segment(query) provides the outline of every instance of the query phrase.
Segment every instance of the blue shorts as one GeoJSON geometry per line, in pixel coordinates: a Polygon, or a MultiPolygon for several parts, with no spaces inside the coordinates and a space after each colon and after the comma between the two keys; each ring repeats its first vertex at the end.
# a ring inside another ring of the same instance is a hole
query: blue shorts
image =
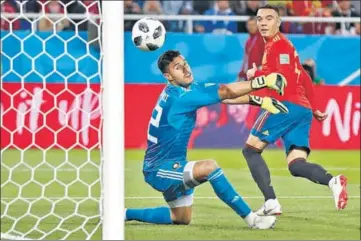
{"type": "Polygon", "coordinates": [[[171,202],[186,196],[192,195],[194,191],[194,186],[191,184],[185,185],[188,183],[192,183],[193,175],[193,166],[195,162],[181,161],[165,161],[157,170],[150,172],[144,172],[145,181],[152,187],[156,190],[162,193],[166,202],[171,202]]]}
{"type": "Polygon", "coordinates": [[[261,112],[251,131],[251,134],[258,137],[261,140],[268,143],[273,143],[280,138],[282,138],[284,142],[286,154],[287,156],[291,150],[295,148],[305,150],[309,155],[310,151],[309,141],[310,135],[310,131],[313,115],[311,110],[302,106],[288,102],[282,102],[289,110],[289,114],[272,114],[266,111],[261,112]]]}

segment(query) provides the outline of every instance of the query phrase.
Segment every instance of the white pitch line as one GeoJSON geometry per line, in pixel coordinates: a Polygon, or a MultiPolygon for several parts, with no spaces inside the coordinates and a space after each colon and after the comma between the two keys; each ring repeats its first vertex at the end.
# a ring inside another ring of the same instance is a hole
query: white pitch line
{"type": "MultiPolygon", "coordinates": [[[[74,168],[62,168],[58,169],[46,168],[36,168],[38,169],[33,169],[33,171],[40,172],[54,172],[54,170],[57,172],[75,172],[78,170],[74,168]]],[[[330,171],[360,171],[360,168],[352,168],[332,167],[323,167],[326,169],[330,171]]],[[[78,168],[80,173],[81,172],[99,172],[99,169],[94,168],[78,168]]],[[[249,168],[224,168],[224,170],[242,171],[246,171],[249,172],[249,168]]],[[[16,172],[29,172],[32,170],[25,168],[20,168],[22,169],[17,168],[17,169],[11,171],[16,172]]],[[[287,168],[269,168],[270,171],[289,171],[289,169],[287,168]]],[[[126,172],[135,171],[141,171],[141,169],[137,169],[126,168],[124,169],[126,172]]],[[[8,172],[8,169],[4,168],[0,168],[2,172],[8,172]]]]}
{"type": "MultiPolygon", "coordinates": [[[[279,196],[276,198],[281,199],[331,199],[334,197],[330,196],[279,196]]],[[[125,197],[125,199],[163,199],[163,197],[125,197]]],[[[262,196],[242,196],[242,198],[247,199],[264,199],[264,197],[262,196]]],[[[194,199],[218,199],[218,197],[194,197],[194,199]]],[[[349,198],[361,199],[360,198],[360,196],[349,196],[349,198]]]]}
{"type": "MultiPolygon", "coordinates": [[[[279,196],[276,198],[281,199],[331,199],[334,197],[330,196],[279,196]]],[[[87,199],[96,200],[100,198],[98,197],[52,197],[46,199],[55,200],[59,200],[63,199],[68,200],[83,200],[87,199]]],[[[163,199],[163,197],[159,196],[133,196],[129,197],[125,197],[125,199],[133,200],[146,199],[163,199]]],[[[32,201],[33,200],[41,200],[41,198],[18,198],[1,197],[1,200],[12,200],[17,199],[22,200],[20,199],[32,201]]],[[[242,198],[247,199],[264,199],[264,197],[262,196],[242,196],[242,198]]],[[[194,197],[194,199],[218,199],[218,197],[214,196],[212,197],[194,197]]],[[[350,199],[360,199],[360,196],[349,196],[350,199]]]]}
{"type": "Polygon", "coordinates": [[[23,237],[11,235],[9,234],[1,233],[1,239],[4,240],[34,240],[32,239],[31,239],[23,237]]]}
{"type": "Polygon", "coordinates": [[[339,86],[344,86],[348,84],[354,80],[355,78],[359,77],[361,72],[359,68],[358,70],[357,70],[351,74],[339,83],[339,86]]]}

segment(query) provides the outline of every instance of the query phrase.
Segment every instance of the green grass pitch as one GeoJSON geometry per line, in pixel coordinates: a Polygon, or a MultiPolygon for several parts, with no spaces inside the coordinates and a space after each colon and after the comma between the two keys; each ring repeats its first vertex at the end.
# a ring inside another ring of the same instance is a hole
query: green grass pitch
{"type": "MultiPolygon", "coordinates": [[[[276,239],[299,240],[321,239],[360,240],[360,151],[313,151],[309,159],[324,166],[333,174],[344,173],[350,182],[348,187],[350,198],[347,208],[341,212],[336,210],[329,189],[300,178],[294,178],[288,172],[283,152],[276,150],[268,150],[263,154],[271,170],[273,185],[285,212],[278,219],[275,230],[249,230],[243,220],[217,198],[207,182],[196,189],[192,223],[188,226],[167,226],[146,224],[137,222],[125,223],[125,239],[156,239],[161,240],[186,239],[201,240],[242,239],[249,240],[276,239]]],[[[21,157],[21,152],[14,150],[2,151],[1,176],[1,215],[6,209],[8,216],[1,219],[1,233],[5,232],[14,225],[17,231],[24,233],[33,230],[26,237],[36,238],[41,236],[41,231],[58,230],[47,235],[46,239],[56,239],[66,237],[70,239],[86,239],[86,233],[94,232],[92,239],[101,239],[101,229],[98,225],[99,221],[97,199],[100,193],[98,180],[100,155],[98,151],[87,152],[80,150],[69,151],[67,155],[62,150],[48,150],[46,154],[33,150],[25,151],[21,157]],[[19,218],[30,211],[31,215],[26,215],[16,224],[9,216],[19,218]],[[36,199],[42,192],[49,200],[36,199]],[[24,199],[20,201],[13,200],[20,194],[24,199]],[[71,198],[68,199],[58,199],[66,194],[71,198]],[[32,175],[37,182],[28,182],[32,175]],[[77,207],[79,215],[72,215],[77,207]],[[41,164],[44,159],[51,165],[41,164]],[[51,182],[55,177],[60,182],[51,182]],[[37,167],[33,172],[29,167],[37,167]],[[45,216],[53,210],[53,215],[45,216]],[[58,167],[56,173],[52,167],[58,167]],[[22,158],[25,163],[18,163],[22,158]],[[63,231],[71,230],[70,234],[63,231]],[[11,172],[5,167],[11,167],[11,172]],[[21,188],[14,184],[21,184],[21,188]],[[37,224],[37,231],[33,228],[37,224]],[[15,182],[10,184],[9,179],[15,182]],[[37,183],[42,184],[42,188],[37,183]]],[[[249,172],[240,150],[191,150],[188,156],[188,160],[215,159],[224,170],[225,174],[237,190],[254,209],[259,208],[263,202],[261,195],[249,172]]],[[[156,192],[143,181],[142,170],[143,150],[126,150],[125,173],[126,195],[125,205],[128,209],[166,205],[160,193],[156,192]]]]}

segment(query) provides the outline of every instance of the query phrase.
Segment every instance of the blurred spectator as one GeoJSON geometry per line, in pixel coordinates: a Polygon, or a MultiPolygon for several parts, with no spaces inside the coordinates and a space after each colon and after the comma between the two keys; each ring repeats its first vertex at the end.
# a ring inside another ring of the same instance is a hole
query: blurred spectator
{"type": "MultiPolygon", "coordinates": [[[[142,12],[141,8],[140,7],[137,3],[132,0],[125,0],[124,3],[124,14],[141,14],[142,12]]],[[[134,20],[125,20],[124,23],[124,30],[127,31],[132,31],[132,28],[136,21],[134,20]]]]}
{"type": "MultiPolygon", "coordinates": [[[[317,34],[335,34],[335,28],[336,24],[334,23],[321,22],[317,23],[313,23],[312,26],[313,26],[312,33],[317,34]]],[[[334,6],[333,4],[329,4],[323,8],[321,13],[317,13],[316,16],[323,17],[332,17],[332,12],[334,8],[334,6]]]]}
{"type": "MultiPolygon", "coordinates": [[[[228,34],[237,32],[237,22],[233,21],[203,21],[198,23],[200,24],[198,25],[203,25],[204,27],[205,32],[221,33],[225,33],[228,34]]],[[[229,1],[227,0],[217,0],[216,3],[213,8],[208,9],[204,14],[205,15],[212,15],[227,16],[231,16],[235,15],[231,8],[229,6],[229,1]]]]}
{"type": "MultiPolygon", "coordinates": [[[[334,11],[332,12],[332,16],[337,17],[359,17],[359,15],[354,11],[356,10],[351,9],[351,4],[349,0],[339,0],[338,3],[338,8],[334,11]]],[[[344,35],[346,34],[350,34],[351,28],[354,27],[354,23],[351,23],[347,22],[349,23],[336,23],[336,34],[340,34],[344,35]]]]}
{"type": "Polygon", "coordinates": [[[314,16],[317,11],[322,8],[321,2],[317,0],[302,0],[304,1],[296,0],[292,0],[291,6],[290,6],[292,9],[292,15],[297,16],[314,16]]]}
{"type": "Polygon", "coordinates": [[[359,16],[360,14],[360,1],[352,1],[351,7],[359,16]]]}
{"type": "Polygon", "coordinates": [[[303,68],[304,68],[311,78],[314,84],[318,85],[322,85],[325,84],[325,81],[321,78],[317,76],[316,69],[316,65],[315,61],[311,58],[306,60],[305,60],[303,64],[302,63],[303,68]]]}
{"type": "Polygon", "coordinates": [[[163,14],[163,9],[161,4],[160,1],[156,0],[148,0],[144,2],[143,9],[143,13],[146,14],[163,14]]]}
{"type": "Polygon", "coordinates": [[[190,6],[192,6],[192,1],[188,0],[179,0],[175,1],[174,0],[170,1],[164,1],[162,2],[165,15],[166,14],[171,15],[175,15],[179,14],[180,10],[187,5],[190,6]]]}
{"type": "Polygon", "coordinates": [[[214,3],[214,1],[208,0],[193,0],[193,7],[194,11],[198,12],[199,14],[203,15],[205,12],[206,11],[212,7],[214,3]]]}
{"type": "Polygon", "coordinates": [[[360,24],[358,21],[352,29],[351,27],[351,35],[356,35],[360,36],[360,24]]]}
{"type": "MultiPolygon", "coordinates": [[[[163,5],[164,13],[170,15],[176,15],[180,14],[185,15],[193,14],[197,15],[198,14],[193,11],[193,5],[192,1],[186,0],[181,0],[177,1],[162,1],[163,5]]],[[[172,21],[167,21],[168,28],[167,30],[171,32],[177,32],[182,31],[182,32],[186,31],[186,21],[180,21],[174,20],[172,21]]]]}
{"type": "MultiPolygon", "coordinates": [[[[247,1],[246,2],[246,7],[242,13],[239,14],[241,15],[252,16],[256,16],[257,14],[258,8],[261,7],[261,1],[255,0],[249,0],[247,1]]],[[[243,32],[243,33],[247,32],[246,23],[247,22],[238,22],[238,32],[243,32]]]]}
{"type": "MultiPolygon", "coordinates": [[[[100,44],[101,36],[98,34],[102,32],[102,28],[100,24],[100,20],[99,18],[95,19],[94,18],[90,18],[88,22],[88,41],[90,46],[97,50],[100,50],[100,44]],[[99,30],[100,27],[100,32],[99,30]]],[[[86,11],[87,13],[88,11],[91,16],[96,16],[101,12],[102,0],[95,1],[83,0],[82,2],[86,7],[86,11]]]]}
{"type": "MultiPolygon", "coordinates": [[[[18,19],[14,21],[13,22],[13,18],[7,18],[1,17],[1,30],[11,30],[9,29],[15,30],[19,30],[20,28],[20,20],[18,19]]],[[[10,0],[10,1],[1,2],[1,13],[17,13],[19,10],[17,5],[15,1],[10,0]]]]}
{"type": "MultiPolygon", "coordinates": [[[[245,12],[247,8],[247,1],[245,0],[231,0],[230,3],[230,5],[233,11],[238,15],[244,15],[245,12]]],[[[282,1],[277,1],[271,0],[273,1],[269,2],[266,0],[259,0],[259,5],[262,6],[266,5],[268,3],[274,5],[278,5],[277,2],[284,2],[282,1]]]]}
{"type": "MultiPolygon", "coordinates": [[[[64,5],[64,10],[69,13],[74,14],[82,14],[86,13],[86,7],[83,3],[83,1],[79,0],[75,1],[71,0],[61,0],[64,5]]],[[[79,31],[83,31],[87,29],[87,27],[88,21],[84,19],[71,19],[70,23],[69,21],[69,26],[67,29],[74,31],[78,30],[79,31]]]]}
{"type": "Polygon", "coordinates": [[[269,4],[275,5],[279,6],[282,6],[286,8],[291,4],[292,4],[292,0],[270,0],[266,2],[269,4]]]}
{"type": "MultiPolygon", "coordinates": [[[[143,12],[144,14],[157,15],[164,14],[164,12],[160,1],[158,0],[146,0],[148,1],[144,1],[143,8],[143,12]]],[[[165,29],[169,29],[168,27],[168,23],[165,21],[161,21],[163,24],[165,28],[165,29]]]]}
{"type": "Polygon", "coordinates": [[[25,10],[25,12],[29,12],[36,13],[40,12],[41,6],[37,0],[26,0],[28,1],[22,0],[22,2],[26,2],[23,5],[23,10],[25,10]]]}
{"type": "Polygon", "coordinates": [[[100,9],[102,4],[102,0],[95,0],[97,1],[89,0],[81,0],[81,1],[86,7],[86,12],[88,12],[93,15],[96,15],[100,13],[100,9]]]}
{"type": "Polygon", "coordinates": [[[247,70],[252,68],[252,64],[254,63],[258,66],[262,66],[262,58],[263,56],[265,43],[257,28],[257,21],[255,17],[253,15],[247,22],[247,29],[249,34],[249,38],[247,40],[245,44],[245,48],[242,66],[238,76],[238,81],[247,79],[246,74],[247,70]]]}
{"type": "MultiPolygon", "coordinates": [[[[315,16],[319,13],[322,13],[322,6],[320,1],[308,0],[298,1],[300,0],[292,0],[291,6],[290,4],[289,7],[289,12],[291,16],[302,16],[306,17],[307,16],[312,17],[310,16],[315,16]]],[[[311,34],[315,33],[315,23],[311,22],[304,22],[302,23],[295,23],[296,27],[296,33],[304,33],[311,34]]]]}
{"type": "Polygon", "coordinates": [[[234,11],[236,15],[242,15],[244,12],[246,8],[246,1],[242,0],[231,0],[230,2],[230,6],[233,11],[234,11]]]}
{"type": "MultiPolygon", "coordinates": [[[[41,9],[41,5],[38,1],[34,0],[30,0],[26,1],[25,0],[21,0],[21,1],[22,7],[23,12],[28,13],[39,13],[41,9]]],[[[36,25],[34,21],[35,18],[25,18],[21,20],[21,29],[25,30],[36,29],[36,25]]]]}
{"type": "Polygon", "coordinates": [[[322,8],[329,7],[329,6],[333,8],[336,8],[338,4],[337,5],[337,0],[321,0],[321,4],[322,8]]]}
{"type": "Polygon", "coordinates": [[[139,5],[141,9],[143,9],[144,3],[146,1],[142,0],[135,0],[133,1],[139,5]]]}
{"type": "MultiPolygon", "coordinates": [[[[65,18],[64,17],[61,21],[57,21],[62,18],[56,18],[42,17],[39,22],[38,29],[41,31],[49,31],[53,30],[53,27],[55,27],[56,31],[60,31],[64,30],[69,27],[69,20],[65,18]]],[[[43,8],[42,6],[43,12],[44,10],[46,14],[64,14],[64,9],[62,3],[59,1],[47,1],[43,3],[43,8]]]]}
{"type": "MultiPolygon", "coordinates": [[[[280,30],[283,33],[299,33],[300,28],[299,27],[297,23],[291,22],[282,21],[281,23],[280,30]]],[[[280,16],[287,16],[287,9],[286,4],[281,4],[283,5],[277,5],[278,9],[279,7],[280,16]]]]}
{"type": "MultiPolygon", "coordinates": [[[[194,11],[191,5],[192,4],[186,4],[185,6],[181,8],[179,14],[182,15],[198,15],[198,13],[194,11]]],[[[191,27],[187,25],[187,21],[177,21],[176,31],[184,32],[188,32],[188,27],[191,27]]],[[[199,32],[204,32],[204,29],[202,25],[197,24],[198,21],[194,21],[193,24],[193,30],[194,32],[198,32],[196,28],[197,26],[203,29],[199,32]]]]}

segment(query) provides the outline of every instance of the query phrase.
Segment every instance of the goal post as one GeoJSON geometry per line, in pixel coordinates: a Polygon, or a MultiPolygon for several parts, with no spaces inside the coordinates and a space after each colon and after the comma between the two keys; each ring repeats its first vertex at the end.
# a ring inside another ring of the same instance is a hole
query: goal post
{"type": "MultiPolygon", "coordinates": [[[[91,240],[124,240],[124,68],[123,1],[102,1],[102,9],[99,1],[77,1],[86,10],[85,14],[71,14],[64,11],[57,13],[46,14],[47,4],[55,2],[54,1],[37,1],[41,6],[40,13],[27,13],[23,10],[28,1],[16,1],[20,9],[19,13],[1,13],[1,20],[1,47],[0,115],[1,137],[1,239],[18,240],[91,240]],[[92,26],[93,36],[87,32],[86,25],[92,26]],[[24,24],[29,27],[25,30],[17,29],[24,24]],[[98,9],[99,13],[94,13],[89,9],[98,9]]],[[[72,0],[65,4],[61,1],[57,1],[63,9],[76,2],[72,0]]],[[[9,2],[1,0],[2,7],[9,2]]]]}
{"type": "Polygon", "coordinates": [[[103,24],[102,43],[104,57],[103,66],[104,90],[103,94],[104,120],[104,126],[103,151],[104,155],[103,184],[104,211],[103,220],[103,240],[124,240],[124,71],[124,1],[104,1],[102,6],[103,10],[103,24]]]}

